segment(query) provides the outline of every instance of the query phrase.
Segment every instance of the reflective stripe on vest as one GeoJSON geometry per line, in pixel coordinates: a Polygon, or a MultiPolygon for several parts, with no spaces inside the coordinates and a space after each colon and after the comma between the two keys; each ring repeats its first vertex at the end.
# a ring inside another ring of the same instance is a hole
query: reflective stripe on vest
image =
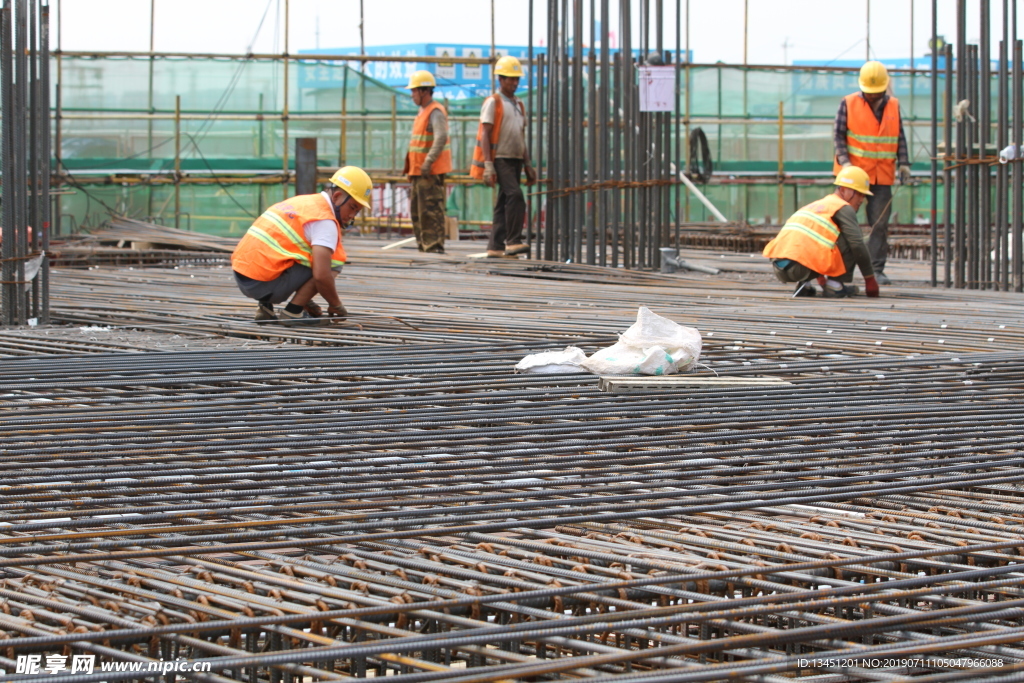
{"type": "Polygon", "coordinates": [[[836,242],[841,233],[840,229],[833,219],[834,214],[848,203],[836,195],[831,194],[798,210],[785,223],[779,233],[764,249],[763,256],[774,259],[788,259],[796,262],[821,275],[838,276],[847,272],[836,242]]]}
{"type": "MultiPolygon", "coordinates": [[[[865,170],[872,185],[891,185],[895,182],[896,168],[896,159],[898,152],[900,121],[898,100],[894,97],[890,97],[883,110],[881,122],[875,115],[870,104],[857,92],[845,98],[847,110],[847,133],[846,142],[851,163],[865,170]]],[[[838,173],[841,167],[837,162],[834,166],[834,173],[838,173]]]]}
{"type": "Polygon", "coordinates": [[[297,263],[312,268],[312,247],[305,237],[303,226],[308,222],[320,220],[332,220],[338,229],[338,243],[331,257],[331,268],[343,265],[346,261],[346,256],[342,243],[340,226],[328,201],[320,194],[296,196],[272,206],[259,216],[240,241],[232,255],[232,267],[236,272],[256,280],[270,281],[275,279],[288,268],[297,263]]]}
{"type": "MultiPolygon", "coordinates": [[[[478,180],[483,179],[485,167],[485,161],[482,145],[484,130],[482,121],[478,129],[470,171],[470,176],[478,180]]],[[[503,104],[501,95],[496,93],[488,99],[493,99],[495,103],[494,121],[490,138],[492,152],[497,144],[503,116],[503,104]]],[[[525,106],[521,100],[516,100],[522,113],[525,120],[525,106]]]]}
{"type": "MultiPolygon", "coordinates": [[[[406,162],[408,175],[415,176],[421,175],[421,168],[434,142],[434,133],[428,130],[429,119],[434,109],[439,110],[447,116],[443,106],[437,102],[433,102],[420,110],[414,122],[411,140],[406,162]]],[[[450,172],[452,168],[450,147],[447,140],[444,149],[432,165],[430,170],[432,174],[442,174],[450,172]]]]}

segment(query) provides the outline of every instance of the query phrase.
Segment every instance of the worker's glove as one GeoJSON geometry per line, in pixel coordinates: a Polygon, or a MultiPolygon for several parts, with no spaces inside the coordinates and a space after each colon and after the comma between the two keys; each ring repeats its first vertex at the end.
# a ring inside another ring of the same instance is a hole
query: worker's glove
{"type": "Polygon", "coordinates": [[[852,166],[854,165],[850,162],[848,161],[841,164],[842,168],[847,168],[852,166]]]}
{"type": "Polygon", "coordinates": [[[344,321],[348,314],[344,306],[339,304],[338,306],[329,305],[327,309],[327,315],[331,320],[344,321]]]}
{"type": "Polygon", "coordinates": [[[528,186],[534,185],[537,181],[537,174],[536,169],[529,165],[525,166],[526,184],[528,186]]]}
{"type": "Polygon", "coordinates": [[[493,161],[485,161],[484,166],[485,166],[484,175],[484,182],[490,187],[494,187],[496,180],[496,172],[493,161]]]}
{"type": "Polygon", "coordinates": [[[879,297],[879,285],[874,275],[865,277],[865,293],[867,297],[875,298],[879,297]]]}
{"type": "Polygon", "coordinates": [[[426,160],[421,166],[421,176],[427,176],[431,175],[432,162],[426,160]]]}
{"type": "Polygon", "coordinates": [[[901,185],[905,185],[910,183],[911,177],[911,167],[908,165],[901,165],[898,170],[898,178],[901,185]]]}

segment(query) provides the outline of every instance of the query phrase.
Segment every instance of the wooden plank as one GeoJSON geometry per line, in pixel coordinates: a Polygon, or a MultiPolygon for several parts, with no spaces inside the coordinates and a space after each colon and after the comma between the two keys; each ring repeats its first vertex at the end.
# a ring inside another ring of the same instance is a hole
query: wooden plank
{"type": "Polygon", "coordinates": [[[403,246],[408,244],[415,243],[417,237],[413,236],[408,238],[403,239],[397,242],[390,243],[386,245],[381,247],[381,250],[386,250],[395,248],[403,246]]]}
{"type": "Polygon", "coordinates": [[[791,383],[776,377],[717,377],[675,375],[671,376],[644,376],[640,377],[602,376],[599,381],[599,390],[615,393],[631,393],[662,389],[667,390],[676,390],[684,388],[706,389],[745,387],[762,387],[769,388],[790,386],[791,383]]]}

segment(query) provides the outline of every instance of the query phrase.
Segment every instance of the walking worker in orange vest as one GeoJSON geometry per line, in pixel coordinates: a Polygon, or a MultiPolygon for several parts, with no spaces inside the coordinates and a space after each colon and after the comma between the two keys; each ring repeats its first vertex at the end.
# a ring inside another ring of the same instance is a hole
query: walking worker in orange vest
{"type": "Polygon", "coordinates": [[[861,67],[859,78],[860,92],[848,95],[841,101],[835,121],[834,132],[835,161],[833,173],[837,174],[842,167],[855,166],[866,171],[870,180],[871,195],[866,204],[867,221],[870,231],[868,247],[878,282],[885,285],[892,283],[884,273],[888,250],[888,233],[892,199],[892,186],[898,178],[901,184],[910,183],[911,173],[907,142],[901,120],[898,99],[886,93],[890,82],[886,67],[878,61],[868,61],[861,67]]]}
{"type": "Polygon", "coordinates": [[[778,234],[764,249],[763,255],[772,259],[774,273],[781,282],[798,282],[793,296],[814,296],[816,291],[809,281],[817,278],[825,297],[840,298],[855,295],[859,290],[851,284],[854,265],[858,266],[865,280],[865,292],[868,297],[879,297],[879,288],[857,218],[857,211],[864,199],[872,196],[867,173],[859,167],[842,168],[834,182],[837,187],[835,192],[800,209],[787,220],[778,234]]]}
{"type": "Polygon", "coordinates": [[[526,115],[524,104],[514,96],[523,73],[519,60],[511,56],[503,56],[495,62],[494,72],[499,78],[499,91],[486,99],[482,107],[476,145],[470,172],[471,176],[486,183],[490,188],[498,184],[499,192],[494,208],[491,234],[487,252],[488,257],[514,256],[529,251],[529,246],[523,242],[522,232],[526,214],[526,201],[520,185],[520,175],[525,170],[527,186],[536,183],[536,173],[531,165],[525,138],[526,115]]]}
{"type": "Polygon", "coordinates": [[[330,181],[335,187],[316,194],[294,196],[272,206],[259,216],[243,237],[232,254],[232,264],[236,283],[244,295],[258,301],[256,322],[280,320],[285,326],[324,322],[322,308],[311,300],[318,293],[326,300],[328,318],[343,320],[348,315],[335,288],[335,279],[346,261],[346,254],[342,242],[342,232],[362,209],[370,207],[372,181],[364,170],[349,165],[336,171],[330,181]],[[276,315],[273,304],[283,302],[291,296],[291,301],[276,315]]]}
{"type": "Polygon", "coordinates": [[[413,228],[419,251],[444,254],[445,228],[445,174],[452,170],[447,114],[443,106],[432,98],[436,82],[430,71],[421,70],[413,73],[406,88],[410,90],[414,103],[421,108],[413,124],[412,137],[406,157],[404,173],[410,177],[410,211],[413,228]]]}

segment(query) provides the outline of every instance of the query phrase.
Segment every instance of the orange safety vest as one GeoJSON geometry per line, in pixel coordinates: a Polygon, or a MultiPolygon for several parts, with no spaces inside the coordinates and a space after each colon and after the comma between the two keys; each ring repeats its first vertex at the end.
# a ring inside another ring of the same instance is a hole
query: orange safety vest
{"type": "MultiPolygon", "coordinates": [[[[447,116],[443,106],[436,101],[432,101],[430,105],[422,108],[414,121],[410,146],[406,156],[406,174],[412,176],[421,175],[421,168],[434,142],[434,133],[428,130],[429,119],[435,109],[439,110],[447,116]]],[[[451,154],[448,142],[446,142],[444,149],[431,166],[431,173],[435,175],[447,173],[452,170],[451,154]]]]}
{"type": "Polygon", "coordinates": [[[339,239],[331,260],[331,268],[343,265],[346,261],[346,256],[342,243],[342,231],[332,207],[321,194],[298,195],[272,206],[259,216],[243,237],[232,254],[232,268],[240,274],[259,281],[271,281],[277,278],[282,272],[296,263],[312,268],[312,247],[305,237],[303,226],[308,222],[320,220],[333,220],[337,226],[339,239]]]}
{"type": "MultiPolygon", "coordinates": [[[[480,180],[484,178],[485,162],[482,145],[484,129],[482,121],[479,126],[470,171],[471,177],[480,180]]],[[[503,116],[503,108],[502,97],[497,92],[488,99],[495,99],[495,116],[490,139],[492,151],[497,144],[503,116]]],[[[525,108],[521,100],[516,100],[522,113],[525,120],[525,108]]]]}
{"type": "MultiPolygon", "coordinates": [[[[849,157],[852,164],[863,169],[868,174],[870,184],[891,185],[895,183],[900,124],[899,101],[894,97],[890,97],[883,111],[881,122],[877,119],[871,106],[858,92],[845,97],[847,112],[847,135],[846,139],[849,157]]],[[[834,163],[833,174],[838,174],[841,167],[837,159],[834,163]]]]}
{"type": "Polygon", "coordinates": [[[836,276],[843,275],[846,271],[840,251],[836,244],[841,231],[832,218],[842,207],[850,205],[836,194],[831,194],[800,209],[788,219],[776,237],[765,246],[763,256],[773,259],[788,259],[796,262],[821,275],[836,276]]]}

